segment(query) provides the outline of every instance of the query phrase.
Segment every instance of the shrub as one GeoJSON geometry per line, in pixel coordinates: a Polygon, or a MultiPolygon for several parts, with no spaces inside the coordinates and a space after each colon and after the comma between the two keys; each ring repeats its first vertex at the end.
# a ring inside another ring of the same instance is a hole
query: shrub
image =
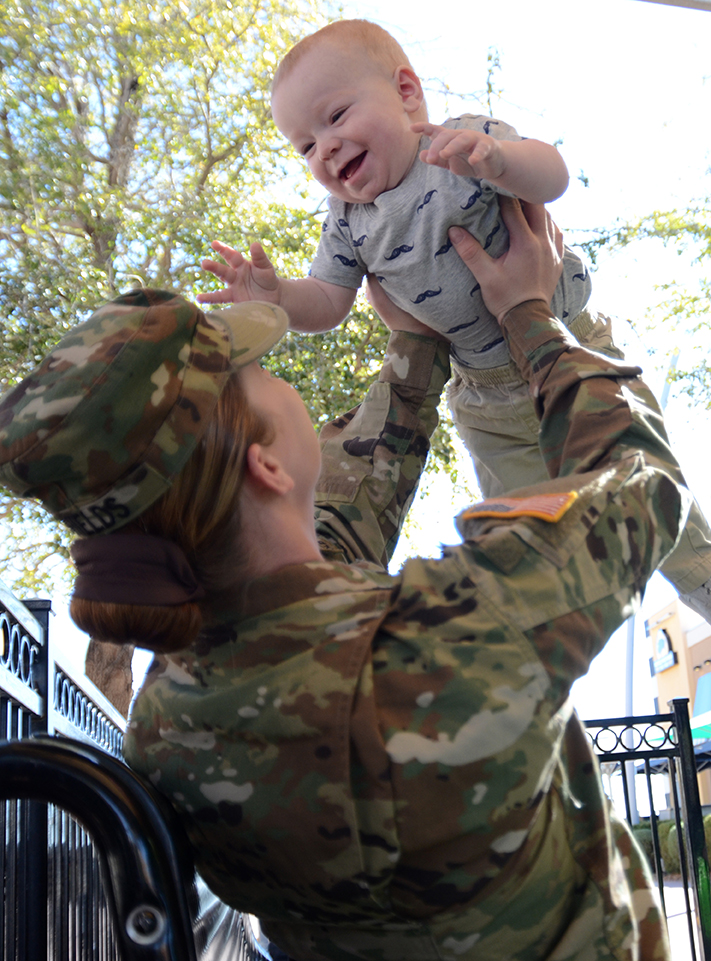
{"type": "Polygon", "coordinates": [[[660,824],[660,848],[666,874],[680,874],[680,862],[679,841],[677,828],[674,821],[662,822],[662,825],[669,825],[662,836],[660,824]]]}
{"type": "MultiPolygon", "coordinates": [[[[659,823],[660,850],[664,865],[665,874],[679,874],[681,870],[678,832],[675,821],[664,821],[659,823]]],[[[711,815],[705,815],[703,821],[704,833],[708,852],[711,852],[711,815]]]]}
{"type": "Polygon", "coordinates": [[[632,833],[651,865],[653,862],[653,848],[652,831],[647,820],[637,825],[632,826],[632,833]]]}

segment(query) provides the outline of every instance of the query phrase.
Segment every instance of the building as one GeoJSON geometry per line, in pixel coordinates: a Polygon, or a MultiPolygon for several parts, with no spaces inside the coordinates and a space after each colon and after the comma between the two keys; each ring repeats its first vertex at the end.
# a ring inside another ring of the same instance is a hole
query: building
{"type": "MultiPolygon", "coordinates": [[[[650,669],[657,682],[657,711],[666,712],[668,701],[675,697],[688,697],[692,719],[691,726],[695,743],[711,740],[711,626],[679,601],[675,600],[646,620],[645,626],[650,645],[650,669]]],[[[702,806],[711,805],[711,769],[698,775],[702,806]]]]}

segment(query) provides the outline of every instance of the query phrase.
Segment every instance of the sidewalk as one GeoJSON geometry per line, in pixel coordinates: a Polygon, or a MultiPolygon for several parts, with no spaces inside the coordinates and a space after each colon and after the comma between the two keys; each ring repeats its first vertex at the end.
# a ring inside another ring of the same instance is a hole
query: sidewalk
{"type": "MultiPolygon", "coordinates": [[[[670,941],[673,961],[692,961],[689,931],[683,887],[681,880],[664,880],[664,895],[670,941]]],[[[693,910],[693,894],[690,888],[689,893],[690,902],[693,910]]]]}

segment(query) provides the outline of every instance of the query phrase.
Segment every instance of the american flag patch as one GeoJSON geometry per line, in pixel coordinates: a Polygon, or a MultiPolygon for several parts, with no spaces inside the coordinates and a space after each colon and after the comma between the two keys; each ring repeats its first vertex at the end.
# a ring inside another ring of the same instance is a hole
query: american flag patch
{"type": "Polygon", "coordinates": [[[460,517],[464,520],[479,518],[508,518],[526,516],[535,517],[551,523],[558,521],[577,498],[577,492],[543,494],[520,498],[510,497],[492,498],[468,508],[460,517]]]}

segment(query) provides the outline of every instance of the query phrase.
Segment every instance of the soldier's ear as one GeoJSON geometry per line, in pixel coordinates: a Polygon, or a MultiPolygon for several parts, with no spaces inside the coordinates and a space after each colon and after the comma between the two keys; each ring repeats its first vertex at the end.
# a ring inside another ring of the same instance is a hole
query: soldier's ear
{"type": "Polygon", "coordinates": [[[248,482],[265,492],[269,492],[282,497],[294,488],[294,481],[290,474],[286,471],[280,461],[271,448],[255,443],[248,448],[246,457],[247,477],[248,482]]]}

